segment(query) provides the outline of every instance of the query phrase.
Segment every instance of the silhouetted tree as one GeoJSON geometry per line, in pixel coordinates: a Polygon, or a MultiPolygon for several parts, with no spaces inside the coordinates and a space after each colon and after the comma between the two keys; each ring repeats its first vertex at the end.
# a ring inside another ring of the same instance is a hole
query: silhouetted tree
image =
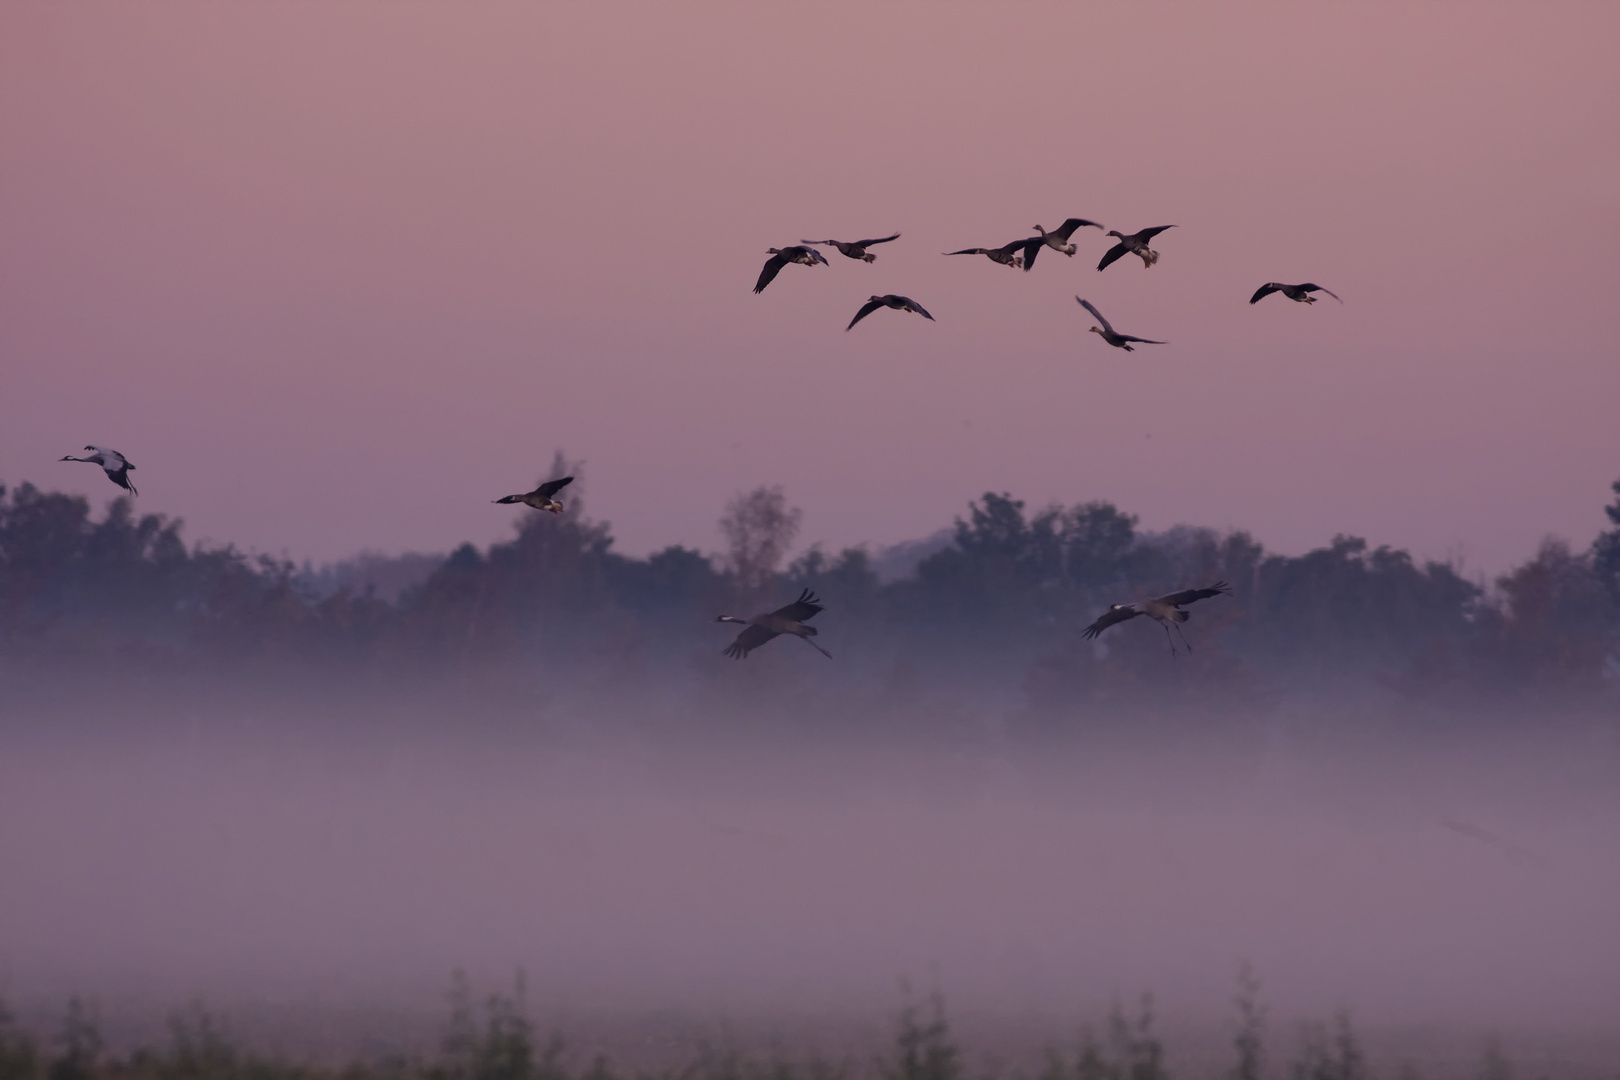
{"type": "Polygon", "coordinates": [[[789,507],[781,486],[762,486],[749,492],[737,495],[727,505],[719,525],[728,547],[728,567],[743,596],[753,598],[763,596],[774,582],[777,571],[798,532],[802,516],[800,509],[789,507]]]}
{"type": "Polygon", "coordinates": [[[1604,508],[1604,512],[1613,528],[1598,535],[1591,549],[1592,568],[1595,575],[1608,592],[1615,610],[1620,613],[1620,480],[1616,480],[1610,487],[1615,497],[1613,502],[1604,508]]]}

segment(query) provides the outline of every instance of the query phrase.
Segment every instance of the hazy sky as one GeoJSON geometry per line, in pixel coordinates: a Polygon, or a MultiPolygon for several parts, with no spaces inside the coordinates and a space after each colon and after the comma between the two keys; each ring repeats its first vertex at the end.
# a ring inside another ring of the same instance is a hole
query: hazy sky
{"type": "Polygon", "coordinates": [[[777,481],[805,511],[804,541],[889,543],[935,530],[988,488],[1039,501],[1111,498],[1155,529],[1182,522],[1251,528],[1267,545],[1298,552],[1346,530],[1493,571],[1529,554],[1543,532],[1589,541],[1620,463],[1615,240],[1620,222],[1620,6],[1580,5],[545,5],[521,3],[31,4],[12,0],[0,15],[0,480],[113,495],[96,469],[54,461],[90,441],[119,448],[138,464],[139,508],[185,517],[191,536],[323,560],[363,548],[431,550],[506,537],[515,511],[488,500],[530,486],[557,447],[587,461],[589,506],[633,553],[679,541],[713,550],[720,507],[736,490],[777,481]],[[1029,276],[942,250],[1004,243],[1075,214],[1126,230],[1174,222],[1151,272],[1132,259],[1097,274],[1104,239],[1087,230],[1072,261],[1048,252],[1029,276]],[[903,231],[870,267],[833,255],[831,268],[789,267],[762,296],[750,292],[768,247],[810,238],[874,236],[903,231]],[[1170,341],[1124,355],[1089,335],[1078,292],[1127,332],[1170,341]],[[1322,282],[1347,303],[1244,302],[1270,279],[1322,282]],[[914,295],[939,321],[883,311],[846,334],[843,325],[871,292],[914,295]]]}

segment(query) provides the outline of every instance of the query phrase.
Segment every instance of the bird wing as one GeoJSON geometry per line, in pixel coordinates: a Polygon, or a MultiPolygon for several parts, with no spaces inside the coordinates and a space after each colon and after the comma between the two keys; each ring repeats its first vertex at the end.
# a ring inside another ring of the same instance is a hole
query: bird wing
{"type": "Polygon", "coordinates": [[[1051,233],[1065,241],[1069,240],[1073,233],[1080,227],[1096,227],[1100,229],[1100,224],[1083,219],[1075,218],[1069,218],[1057,229],[1051,233]]]}
{"type": "Polygon", "coordinates": [[[1097,269],[1101,271],[1127,253],[1129,249],[1125,243],[1120,242],[1106,252],[1099,263],[1097,269]]]}
{"type": "Polygon", "coordinates": [[[753,291],[757,294],[762,292],[788,262],[789,258],[786,253],[778,253],[766,261],[753,291]]]}
{"type": "Polygon", "coordinates": [[[1276,282],[1269,282],[1262,286],[1254,293],[1249,302],[1251,304],[1255,304],[1262,298],[1281,289],[1282,285],[1276,282]]]}
{"type": "Polygon", "coordinates": [[[1120,341],[1128,342],[1158,344],[1164,344],[1169,342],[1163,341],[1159,341],[1127,335],[1116,335],[1120,341]]]}
{"type": "Polygon", "coordinates": [[[1142,613],[1129,606],[1123,606],[1116,608],[1112,608],[1106,612],[1085,629],[1082,636],[1087,639],[1094,639],[1109,627],[1135,617],[1142,613]]]}
{"type": "Polygon", "coordinates": [[[1198,589],[1189,589],[1170,594],[1157,598],[1157,602],[1164,603],[1178,607],[1200,600],[1222,595],[1229,595],[1231,591],[1229,584],[1223,580],[1210,587],[1198,589]]]}
{"type": "Polygon", "coordinates": [[[724,655],[737,659],[745,658],[748,653],[778,636],[777,632],[758,625],[749,625],[737,636],[729,647],[724,651],[724,655]]]}
{"type": "Polygon", "coordinates": [[[1307,283],[1299,286],[1299,288],[1307,292],[1316,291],[1321,291],[1332,297],[1338,302],[1343,303],[1342,299],[1330,290],[1313,283],[1307,283]]]}
{"type": "Polygon", "coordinates": [[[932,315],[918,303],[908,297],[902,297],[909,309],[921,315],[930,321],[934,321],[932,315]]]}
{"type": "Polygon", "coordinates": [[[825,609],[812,590],[805,588],[801,593],[798,599],[792,603],[776,610],[770,614],[798,622],[804,622],[825,609]]]}
{"type": "Polygon", "coordinates": [[[1110,333],[1114,333],[1113,329],[1107,319],[1088,301],[1080,297],[1076,296],[1076,300],[1087,310],[1091,313],[1096,320],[1110,333]]]}
{"type": "Polygon", "coordinates": [[[893,241],[898,238],[901,234],[897,232],[893,235],[881,238],[860,240],[853,246],[865,247],[881,243],[893,241]]]}
{"type": "Polygon", "coordinates": [[[1023,268],[1026,272],[1031,269],[1038,253],[1045,244],[1044,238],[1036,237],[1020,241],[1016,241],[1006,246],[1010,249],[1022,247],[1023,259],[1023,268]]]}
{"type": "Polygon", "coordinates": [[[942,254],[949,255],[974,254],[991,254],[994,249],[987,249],[980,247],[976,247],[942,254]]]}
{"type": "Polygon", "coordinates": [[[846,332],[868,315],[879,308],[884,306],[881,300],[869,300],[866,304],[862,306],[846,328],[846,332]]]}
{"type": "Polygon", "coordinates": [[[1167,225],[1140,230],[1135,236],[1143,242],[1150,240],[1157,235],[1168,229],[1177,226],[1171,225],[1167,225]]]}
{"type": "Polygon", "coordinates": [[[809,255],[813,262],[818,262],[823,265],[829,265],[823,254],[812,247],[802,247],[801,250],[809,255]]]}
{"type": "Polygon", "coordinates": [[[574,478],[570,476],[547,482],[536,488],[531,494],[549,500],[553,498],[557,492],[572,482],[574,478]]]}

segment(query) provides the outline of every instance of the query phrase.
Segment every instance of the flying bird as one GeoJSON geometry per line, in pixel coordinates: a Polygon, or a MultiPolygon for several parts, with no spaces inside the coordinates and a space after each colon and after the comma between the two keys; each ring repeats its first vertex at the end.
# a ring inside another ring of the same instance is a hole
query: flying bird
{"type": "Polygon", "coordinates": [[[1290,300],[1310,304],[1316,303],[1316,298],[1307,294],[1317,291],[1325,293],[1342,304],[1342,299],[1328,289],[1313,283],[1294,285],[1270,281],[1258,289],[1248,303],[1254,304],[1264,297],[1275,292],[1280,292],[1290,300]]]}
{"type": "Polygon", "coordinates": [[[1110,230],[1107,235],[1118,238],[1119,242],[1105,253],[1097,267],[1099,272],[1128,253],[1137,255],[1143,260],[1144,268],[1149,268],[1159,260],[1159,252],[1149,249],[1148,242],[1161,232],[1177,226],[1168,225],[1144,229],[1127,236],[1115,230],[1110,230]]]}
{"type": "Polygon", "coordinates": [[[1026,253],[1024,261],[1024,268],[1027,272],[1032,266],[1035,252],[1043,245],[1072,258],[1078,248],[1068,240],[1079,227],[1096,227],[1101,231],[1102,227],[1099,223],[1077,218],[1068,218],[1058,229],[1048,232],[1040,225],[1035,226],[1040,243],[1026,253]]]}
{"type": "Polygon", "coordinates": [[[829,658],[833,655],[809,639],[818,634],[816,627],[807,625],[807,621],[825,609],[809,588],[803,590],[796,601],[771,612],[749,618],[721,615],[715,621],[742,624],[746,627],[723,653],[728,656],[742,660],[752,651],[780,635],[792,635],[800,638],[829,658]]]}
{"type": "Polygon", "coordinates": [[[1190,613],[1181,608],[1196,601],[1221,595],[1230,595],[1231,590],[1227,582],[1221,581],[1207,588],[1185,590],[1134,604],[1111,605],[1107,611],[1083,631],[1083,638],[1094,639],[1109,627],[1145,614],[1164,626],[1173,656],[1177,655],[1174,639],[1170,637],[1170,626],[1175,625],[1177,634],[1189,653],[1193,650],[1178,625],[1190,619],[1190,613]]]}
{"type": "Polygon", "coordinates": [[[1096,326],[1089,328],[1090,332],[1098,333],[1109,345],[1122,348],[1126,351],[1134,351],[1130,342],[1140,343],[1163,344],[1168,342],[1146,339],[1117,333],[1108,321],[1088,300],[1075,296],[1076,300],[1102,324],[1100,327],[1096,326]]]}
{"type": "Polygon", "coordinates": [[[981,254],[986,256],[996,263],[1015,268],[1022,266],[1026,260],[1033,257],[1031,252],[1043,244],[1039,237],[1016,240],[999,248],[991,249],[975,247],[942,254],[950,255],[981,254]]]}
{"type": "Polygon", "coordinates": [[[901,234],[897,232],[893,235],[881,238],[861,240],[847,243],[834,240],[815,241],[803,240],[803,244],[820,244],[835,247],[839,252],[847,257],[864,261],[868,263],[875,261],[876,256],[866,251],[867,247],[878,244],[892,241],[899,238],[901,234]]]}
{"type": "Polygon", "coordinates": [[[868,315],[882,307],[887,307],[897,310],[916,313],[934,322],[933,317],[919,304],[907,297],[893,294],[871,296],[866,304],[862,306],[846,328],[846,332],[868,315]]]}
{"type": "Polygon", "coordinates": [[[91,453],[85,457],[65,456],[59,460],[92,463],[101,466],[110,480],[134,495],[139,495],[127,474],[136,467],[117,451],[106,448],[88,445],[83,448],[91,453]]]}
{"type": "Polygon", "coordinates": [[[526,493],[510,495],[493,501],[499,504],[523,503],[537,510],[546,511],[556,514],[563,513],[564,506],[554,498],[557,492],[572,482],[574,478],[570,476],[549,481],[526,493]]]}
{"type": "Polygon", "coordinates": [[[771,248],[766,250],[774,257],[766,261],[753,291],[757,294],[762,292],[786,264],[795,263],[810,266],[817,264],[828,265],[827,261],[814,247],[795,245],[783,249],[771,248]]]}

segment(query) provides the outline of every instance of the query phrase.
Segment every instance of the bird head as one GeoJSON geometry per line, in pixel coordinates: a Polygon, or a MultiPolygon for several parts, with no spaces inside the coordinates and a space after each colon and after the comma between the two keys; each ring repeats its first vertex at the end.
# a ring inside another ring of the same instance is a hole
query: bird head
{"type": "Polygon", "coordinates": [[[1106,235],[1122,239],[1124,239],[1124,235],[1116,230],[1109,230],[1106,235]]]}
{"type": "Polygon", "coordinates": [[[1088,328],[1089,332],[1097,333],[1098,334],[1102,334],[1103,332],[1101,328],[1097,326],[1093,326],[1088,328]]]}
{"type": "Polygon", "coordinates": [[[870,295],[869,298],[869,302],[882,302],[884,299],[884,297],[877,295],[870,295]]]}

